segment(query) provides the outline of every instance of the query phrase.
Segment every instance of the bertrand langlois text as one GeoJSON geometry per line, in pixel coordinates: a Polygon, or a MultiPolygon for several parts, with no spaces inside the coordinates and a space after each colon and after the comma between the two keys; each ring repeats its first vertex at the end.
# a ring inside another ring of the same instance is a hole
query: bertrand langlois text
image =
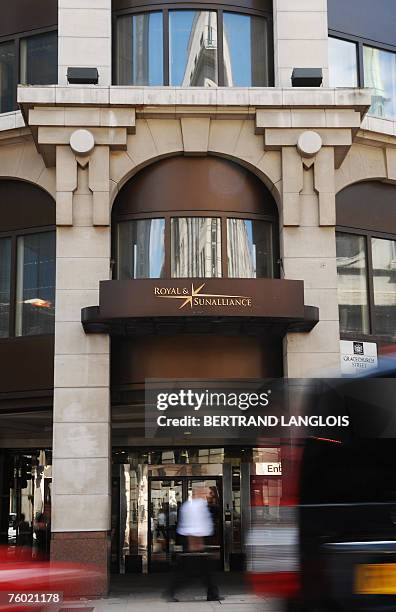
{"type": "Polygon", "coordinates": [[[283,416],[267,415],[263,416],[233,415],[204,415],[203,418],[189,415],[185,415],[181,417],[168,417],[162,415],[157,418],[157,425],[160,427],[186,428],[184,427],[250,427],[323,427],[327,428],[332,427],[349,427],[349,416],[325,416],[327,417],[313,415],[309,416],[283,416]]]}
{"type": "Polygon", "coordinates": [[[183,389],[170,392],[158,392],[153,403],[156,409],[154,417],[157,427],[162,428],[270,428],[285,427],[344,428],[349,426],[350,422],[349,415],[323,415],[307,414],[303,415],[287,414],[274,414],[275,410],[270,413],[258,414],[265,409],[271,411],[272,390],[253,392],[218,391],[183,389]],[[159,416],[157,411],[162,412],[159,416]]]}

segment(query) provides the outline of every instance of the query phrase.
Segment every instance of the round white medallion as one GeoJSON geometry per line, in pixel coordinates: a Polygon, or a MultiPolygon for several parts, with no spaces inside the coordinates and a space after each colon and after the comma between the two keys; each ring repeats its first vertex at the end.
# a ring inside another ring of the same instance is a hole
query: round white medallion
{"type": "Polygon", "coordinates": [[[85,129],[78,129],[71,134],[70,141],[70,145],[74,153],[80,155],[87,155],[93,151],[95,144],[94,135],[89,131],[85,129]]]}
{"type": "Polygon", "coordinates": [[[320,150],[322,146],[322,141],[321,137],[317,132],[311,131],[305,131],[299,136],[297,144],[297,148],[301,156],[308,158],[314,157],[320,150]]]}

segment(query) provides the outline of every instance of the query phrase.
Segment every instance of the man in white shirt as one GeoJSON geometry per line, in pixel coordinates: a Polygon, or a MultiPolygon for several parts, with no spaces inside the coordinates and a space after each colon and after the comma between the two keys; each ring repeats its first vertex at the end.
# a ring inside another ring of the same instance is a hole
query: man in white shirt
{"type": "Polygon", "coordinates": [[[213,582],[210,570],[210,561],[205,551],[205,543],[204,538],[210,536],[214,533],[214,525],[207,501],[207,491],[205,487],[197,487],[192,490],[193,498],[183,503],[180,509],[177,529],[177,533],[186,538],[187,550],[178,561],[176,571],[169,590],[168,597],[169,601],[178,601],[174,594],[181,585],[185,586],[193,578],[200,578],[207,589],[207,601],[213,601],[222,599],[219,595],[217,586],[213,582]]]}

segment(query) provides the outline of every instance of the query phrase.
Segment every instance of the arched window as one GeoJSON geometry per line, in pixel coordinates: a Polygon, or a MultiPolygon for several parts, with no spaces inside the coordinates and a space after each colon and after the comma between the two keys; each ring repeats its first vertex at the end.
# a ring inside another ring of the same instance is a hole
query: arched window
{"type": "Polygon", "coordinates": [[[115,272],[117,279],[156,278],[209,278],[214,277],[249,278],[278,277],[278,219],[276,203],[267,189],[258,178],[245,169],[232,162],[213,157],[203,158],[187,158],[181,157],[164,160],[145,168],[122,189],[113,207],[113,223],[115,272]]]}
{"type": "Polygon", "coordinates": [[[396,190],[394,186],[373,181],[369,181],[350,186],[341,191],[337,197],[337,249],[338,295],[341,333],[345,336],[356,334],[389,338],[394,340],[396,336],[396,190]]]}
{"type": "Polygon", "coordinates": [[[19,336],[50,334],[54,333],[55,303],[55,205],[51,197],[38,187],[20,181],[2,180],[0,184],[0,338],[19,336]]]}
{"type": "Polygon", "coordinates": [[[272,3],[267,0],[240,1],[227,3],[205,2],[171,2],[163,0],[162,6],[157,3],[153,5],[150,1],[120,0],[114,3],[115,26],[115,65],[114,84],[121,85],[159,86],[163,85],[211,87],[217,86],[254,87],[273,85],[272,3]]]}

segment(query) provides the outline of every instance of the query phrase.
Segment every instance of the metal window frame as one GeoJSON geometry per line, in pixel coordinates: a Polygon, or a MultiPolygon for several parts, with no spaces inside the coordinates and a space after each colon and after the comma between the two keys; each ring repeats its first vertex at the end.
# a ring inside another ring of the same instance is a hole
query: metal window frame
{"type": "MultiPolygon", "coordinates": [[[[20,52],[21,40],[48,33],[58,31],[58,25],[54,26],[21,32],[14,34],[0,37],[0,44],[10,42],[14,42],[15,50],[14,75],[14,80],[17,87],[21,83],[21,69],[20,52]]],[[[18,110],[17,97],[17,91],[15,87],[13,102],[13,109],[5,112],[11,112],[18,110]]],[[[57,65],[59,65],[59,52],[57,52],[57,65]]]]}
{"type": "Polygon", "coordinates": [[[191,10],[216,12],[217,18],[218,64],[218,87],[224,86],[224,58],[223,53],[224,13],[236,13],[242,15],[261,17],[267,20],[268,28],[268,35],[266,47],[267,64],[266,69],[268,77],[268,87],[274,87],[274,49],[273,16],[271,12],[265,10],[261,11],[254,9],[233,6],[229,7],[220,3],[216,4],[212,4],[192,2],[185,2],[181,3],[171,3],[164,5],[149,4],[139,7],[119,10],[112,13],[112,84],[117,86],[117,48],[118,44],[117,37],[117,19],[123,16],[141,14],[149,12],[163,12],[163,82],[162,86],[166,87],[170,86],[169,69],[169,11],[178,10],[191,10]]]}
{"type": "MultiPolygon", "coordinates": [[[[53,225],[49,226],[42,226],[35,228],[13,230],[6,232],[0,232],[0,239],[7,238],[11,238],[10,293],[9,329],[9,335],[4,338],[0,338],[0,342],[26,337],[25,335],[17,336],[15,332],[16,315],[17,271],[17,246],[18,238],[22,236],[27,236],[42,233],[49,233],[54,232],[56,235],[56,226],[53,225]]],[[[35,334],[34,337],[46,336],[50,335],[47,332],[42,334],[35,334]]]]}
{"type": "Polygon", "coordinates": [[[358,87],[365,87],[363,54],[363,46],[369,46],[379,50],[392,52],[396,54],[396,45],[391,45],[365,38],[330,29],[328,33],[329,37],[338,39],[355,44],[357,53],[357,68],[358,72],[357,77],[358,87]]]}
{"type": "Polygon", "coordinates": [[[280,278],[280,257],[279,228],[278,221],[274,216],[228,211],[204,210],[175,210],[173,211],[161,211],[123,215],[117,215],[112,222],[112,236],[111,253],[113,265],[113,280],[118,279],[119,270],[118,267],[118,225],[121,223],[135,220],[156,219],[164,219],[165,223],[164,240],[164,265],[165,273],[164,280],[173,280],[171,273],[171,219],[177,217],[183,218],[188,217],[194,217],[213,218],[220,219],[221,239],[221,266],[222,274],[220,278],[229,278],[228,273],[228,264],[227,247],[228,243],[227,220],[233,218],[237,219],[258,220],[265,221],[271,223],[272,229],[272,243],[273,251],[272,255],[273,263],[274,278],[280,278]]]}
{"type": "MultiPolygon", "coordinates": [[[[367,279],[366,277],[369,316],[369,320],[370,334],[358,333],[365,341],[381,343],[388,341],[391,343],[395,341],[394,337],[385,335],[378,334],[375,323],[375,310],[374,287],[374,280],[372,256],[372,239],[377,238],[387,240],[396,241],[396,234],[347,227],[337,225],[335,229],[336,233],[351,234],[364,237],[366,246],[366,269],[367,279]]],[[[347,340],[356,339],[356,332],[342,332],[339,338],[347,340]]]]}

